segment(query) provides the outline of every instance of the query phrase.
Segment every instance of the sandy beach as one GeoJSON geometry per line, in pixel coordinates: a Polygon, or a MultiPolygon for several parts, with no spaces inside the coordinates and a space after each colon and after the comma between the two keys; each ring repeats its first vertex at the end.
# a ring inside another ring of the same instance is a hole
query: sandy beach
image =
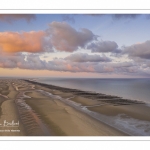
{"type": "Polygon", "coordinates": [[[15,100],[18,93],[14,88],[11,81],[6,80],[2,81],[1,79],[0,83],[1,89],[0,94],[1,92],[0,98],[0,102],[1,106],[0,111],[0,125],[1,123],[0,130],[1,130],[0,135],[5,136],[21,136],[26,135],[25,130],[22,123],[19,115],[18,112],[17,108],[15,104],[15,100]],[[19,127],[11,127],[3,126],[3,124],[5,120],[11,123],[14,119],[14,122],[18,122],[19,120],[19,127]],[[4,133],[4,130],[16,130],[16,131],[17,132],[13,132],[5,131],[4,133]],[[18,133],[17,129],[18,130],[20,130],[18,133]]]}
{"type": "MultiPolygon", "coordinates": [[[[115,96],[98,93],[88,92],[75,89],[71,89],[50,85],[48,85],[29,80],[9,79],[1,79],[0,82],[0,131],[1,129],[0,135],[5,136],[121,136],[132,135],[116,127],[118,126],[111,126],[106,122],[100,119],[96,118],[96,115],[101,115],[107,122],[107,118],[112,118],[118,115],[122,114],[122,119],[127,118],[131,118],[142,121],[149,122],[150,120],[150,108],[141,101],[136,101],[125,99],[115,96]],[[4,127],[4,121],[11,122],[19,122],[19,126],[11,125],[7,126],[6,123],[4,127]],[[9,130],[11,131],[4,131],[9,130]]],[[[149,133],[149,131],[144,131],[149,133]]]]}

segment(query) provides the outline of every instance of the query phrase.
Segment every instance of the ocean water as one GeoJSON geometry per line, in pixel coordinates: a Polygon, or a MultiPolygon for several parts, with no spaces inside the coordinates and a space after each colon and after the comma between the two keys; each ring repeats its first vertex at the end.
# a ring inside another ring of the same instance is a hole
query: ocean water
{"type": "Polygon", "coordinates": [[[92,91],[105,94],[119,96],[124,98],[128,98],[128,99],[144,101],[145,102],[150,103],[150,78],[140,79],[106,79],[88,78],[40,78],[36,81],[48,84],[50,84],[58,86],[70,88],[83,90],[88,91],[92,91]]]}

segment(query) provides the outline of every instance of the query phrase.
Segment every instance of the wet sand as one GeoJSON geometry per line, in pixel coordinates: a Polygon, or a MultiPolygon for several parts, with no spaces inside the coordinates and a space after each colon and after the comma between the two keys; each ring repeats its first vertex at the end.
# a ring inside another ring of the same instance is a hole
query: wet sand
{"type": "Polygon", "coordinates": [[[87,109],[89,109],[96,112],[106,115],[111,116],[115,116],[119,114],[125,114],[133,118],[145,121],[150,121],[150,108],[148,106],[142,105],[138,104],[140,105],[123,105],[119,106],[107,105],[94,107],[90,107],[87,109]]]}
{"type": "MultiPolygon", "coordinates": [[[[98,93],[88,92],[75,89],[71,89],[50,85],[38,83],[34,81],[14,79],[6,80],[0,80],[0,103],[1,107],[0,116],[0,124],[5,120],[11,121],[12,120],[19,121],[19,128],[15,128],[21,131],[17,133],[11,133],[0,132],[0,135],[8,135],[41,136],[103,136],[123,136],[128,135],[126,133],[98,120],[87,113],[79,109],[69,104],[79,105],[79,108],[85,108],[90,111],[111,117],[116,116],[120,114],[125,114],[130,117],[146,121],[150,121],[150,107],[146,106],[142,101],[138,101],[134,100],[124,99],[120,97],[98,93]],[[60,99],[60,97],[67,100],[66,102],[60,99]],[[55,95],[51,96],[50,94],[55,95]]],[[[1,129],[5,129],[7,127],[1,127],[1,129]]]]}
{"type": "Polygon", "coordinates": [[[25,93],[29,96],[33,98],[29,99],[26,99],[27,104],[29,104],[35,111],[39,112],[39,113],[42,119],[42,116],[44,116],[44,120],[49,126],[49,127],[53,129],[56,134],[60,135],[79,136],[85,136],[92,135],[90,136],[101,135],[126,135],[104,124],[99,122],[92,118],[87,115],[80,112],[56,99],[49,99],[49,97],[44,97],[37,92],[31,92],[29,93],[25,93]]]}

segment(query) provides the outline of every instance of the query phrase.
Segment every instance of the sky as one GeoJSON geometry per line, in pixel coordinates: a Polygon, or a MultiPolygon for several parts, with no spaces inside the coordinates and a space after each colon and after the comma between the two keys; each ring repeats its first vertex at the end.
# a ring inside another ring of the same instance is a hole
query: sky
{"type": "Polygon", "coordinates": [[[11,76],[16,77],[67,77],[106,78],[146,78],[150,77],[150,15],[148,14],[0,14],[0,76],[7,77],[11,76]]]}

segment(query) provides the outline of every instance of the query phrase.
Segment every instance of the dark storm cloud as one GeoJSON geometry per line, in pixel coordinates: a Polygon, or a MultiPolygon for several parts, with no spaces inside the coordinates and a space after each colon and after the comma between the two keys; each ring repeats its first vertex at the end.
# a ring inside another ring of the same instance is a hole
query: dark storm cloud
{"type": "Polygon", "coordinates": [[[113,14],[111,15],[113,19],[134,19],[140,16],[140,14],[113,14]]]}
{"type": "Polygon", "coordinates": [[[75,23],[74,15],[63,14],[62,17],[63,22],[64,21],[68,21],[72,23],[75,23]]]}
{"type": "Polygon", "coordinates": [[[0,21],[9,22],[10,23],[17,20],[23,19],[27,21],[28,22],[29,22],[37,17],[33,14],[0,14],[0,21]]]}

